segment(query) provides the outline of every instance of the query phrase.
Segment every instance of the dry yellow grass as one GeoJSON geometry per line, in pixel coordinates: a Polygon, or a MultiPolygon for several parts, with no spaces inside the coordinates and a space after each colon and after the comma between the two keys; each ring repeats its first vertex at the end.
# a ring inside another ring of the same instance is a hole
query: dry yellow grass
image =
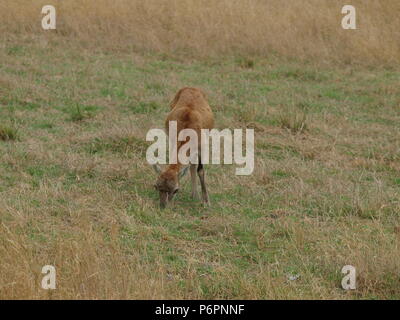
{"type": "Polygon", "coordinates": [[[168,1],[152,0],[95,0],[46,1],[14,0],[0,3],[0,32],[4,38],[16,32],[23,37],[27,35],[36,36],[42,33],[40,19],[42,5],[52,4],[56,7],[58,20],[57,35],[62,35],[66,41],[76,40],[86,46],[103,48],[152,50],[169,53],[187,53],[203,56],[223,54],[248,55],[275,55],[328,62],[375,64],[395,64],[400,62],[400,22],[398,15],[400,4],[398,0],[377,1],[373,0],[354,0],[350,2],[357,8],[357,30],[342,30],[341,25],[341,9],[345,3],[339,0],[238,0],[172,0],[168,1]]]}

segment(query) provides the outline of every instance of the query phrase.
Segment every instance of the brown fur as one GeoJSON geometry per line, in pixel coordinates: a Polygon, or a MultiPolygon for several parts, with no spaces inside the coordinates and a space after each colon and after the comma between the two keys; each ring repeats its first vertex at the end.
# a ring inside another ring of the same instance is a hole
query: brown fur
{"type": "MultiPolygon", "coordinates": [[[[200,145],[201,129],[212,129],[214,126],[214,117],[211,109],[206,99],[206,96],[202,90],[195,88],[186,87],[179,90],[170,104],[171,110],[166,119],[165,126],[168,133],[169,127],[169,121],[177,121],[177,133],[184,129],[192,129],[196,131],[199,139],[199,147],[200,145]]],[[[156,188],[160,193],[161,198],[161,192],[168,192],[168,200],[170,200],[179,188],[179,181],[178,177],[182,164],[170,164],[160,175],[156,184],[156,188]]],[[[188,141],[178,143],[178,152],[181,146],[188,141]]]]}

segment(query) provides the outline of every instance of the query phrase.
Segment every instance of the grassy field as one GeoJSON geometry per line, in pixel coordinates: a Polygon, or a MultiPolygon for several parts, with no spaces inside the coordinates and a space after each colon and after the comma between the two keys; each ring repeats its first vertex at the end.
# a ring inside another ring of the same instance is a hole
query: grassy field
{"type": "Polygon", "coordinates": [[[381,60],[370,59],[368,65],[343,62],[337,66],[329,62],[328,54],[315,62],[308,53],[295,59],[291,56],[250,54],[222,55],[215,50],[213,55],[178,54],[164,48],[130,49],[94,47],[92,43],[69,38],[65,35],[34,36],[13,30],[0,40],[0,299],[55,299],[164,299],[178,298],[227,299],[400,299],[400,74],[389,44],[381,60]],[[206,169],[212,207],[206,208],[190,198],[190,182],[186,178],[173,206],[163,211],[159,210],[156,191],[152,188],[157,175],[145,160],[147,130],[161,128],[168,110],[168,103],[178,89],[185,86],[199,87],[207,92],[219,128],[255,128],[255,172],[249,177],[234,176],[234,165],[208,165],[206,169]],[[57,272],[57,290],[41,290],[42,266],[55,265],[57,272]],[[357,271],[357,290],[345,291],[341,287],[343,265],[354,265],[357,271]]]}

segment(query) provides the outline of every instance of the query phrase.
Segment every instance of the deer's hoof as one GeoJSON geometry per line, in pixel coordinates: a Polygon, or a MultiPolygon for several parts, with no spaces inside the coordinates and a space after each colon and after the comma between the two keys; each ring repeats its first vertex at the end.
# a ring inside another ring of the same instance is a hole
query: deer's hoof
{"type": "Polygon", "coordinates": [[[203,201],[203,206],[206,207],[210,207],[211,205],[209,200],[205,200],[207,201],[203,201]]]}

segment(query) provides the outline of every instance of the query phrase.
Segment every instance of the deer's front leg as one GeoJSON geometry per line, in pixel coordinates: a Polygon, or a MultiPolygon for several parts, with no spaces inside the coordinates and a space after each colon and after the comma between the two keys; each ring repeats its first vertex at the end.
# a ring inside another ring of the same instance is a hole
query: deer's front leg
{"type": "Polygon", "coordinates": [[[198,165],[196,164],[191,164],[190,167],[191,178],[192,190],[192,198],[195,199],[199,199],[197,188],[197,183],[196,170],[198,165]]]}

